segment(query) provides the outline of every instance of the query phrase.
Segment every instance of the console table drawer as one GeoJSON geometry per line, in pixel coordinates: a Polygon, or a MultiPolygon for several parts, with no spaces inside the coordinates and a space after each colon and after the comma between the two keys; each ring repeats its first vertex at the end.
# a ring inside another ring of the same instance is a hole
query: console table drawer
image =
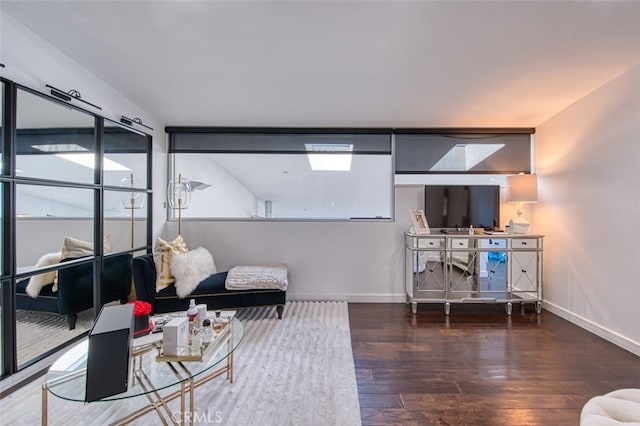
{"type": "Polygon", "coordinates": [[[536,239],[522,238],[513,238],[511,242],[512,249],[513,248],[520,249],[524,249],[528,248],[532,249],[536,249],[538,248],[538,244],[536,239]]]}
{"type": "Polygon", "coordinates": [[[430,238],[426,239],[420,239],[418,242],[418,247],[421,248],[434,249],[438,249],[442,247],[443,246],[442,241],[441,239],[435,238],[430,238]]]}
{"type": "Polygon", "coordinates": [[[452,239],[451,240],[451,249],[468,249],[469,247],[469,239],[467,238],[454,238],[452,239]]]}

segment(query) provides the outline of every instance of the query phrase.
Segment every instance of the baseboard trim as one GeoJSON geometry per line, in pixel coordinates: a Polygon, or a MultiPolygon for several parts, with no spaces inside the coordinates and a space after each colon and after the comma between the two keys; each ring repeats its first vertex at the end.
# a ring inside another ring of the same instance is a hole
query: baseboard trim
{"type": "Polygon", "coordinates": [[[329,295],[307,294],[296,294],[290,298],[288,294],[288,300],[329,301],[345,301],[353,303],[406,303],[406,296],[403,294],[349,294],[329,295]]]}
{"type": "Polygon", "coordinates": [[[640,343],[635,342],[630,339],[604,327],[552,303],[543,300],[543,308],[556,315],[592,333],[628,351],[640,357],[640,343]]]}

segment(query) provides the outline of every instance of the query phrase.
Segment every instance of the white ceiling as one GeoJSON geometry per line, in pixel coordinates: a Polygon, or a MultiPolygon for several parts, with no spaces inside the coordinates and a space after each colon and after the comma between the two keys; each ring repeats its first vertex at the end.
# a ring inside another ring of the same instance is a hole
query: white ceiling
{"type": "Polygon", "coordinates": [[[362,1],[256,1],[0,1],[3,10],[135,102],[151,117],[166,125],[429,127],[535,126],[640,62],[640,2],[588,1],[493,1],[366,2],[362,1]]]}

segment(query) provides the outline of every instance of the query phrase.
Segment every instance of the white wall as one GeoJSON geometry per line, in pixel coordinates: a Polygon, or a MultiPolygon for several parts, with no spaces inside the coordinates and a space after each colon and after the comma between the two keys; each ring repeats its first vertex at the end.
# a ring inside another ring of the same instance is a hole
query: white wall
{"type": "MultiPolygon", "coordinates": [[[[160,123],[126,98],[126,94],[122,94],[99,79],[86,69],[0,10],[0,60],[6,67],[0,69],[0,75],[15,82],[47,94],[46,84],[65,90],[75,89],[81,93],[83,98],[102,107],[102,111],[96,110],[80,102],[71,101],[76,105],[118,122],[122,115],[129,117],[141,117],[144,123],[156,130],[152,131],[141,129],[153,136],[153,188],[165,188],[167,163],[166,156],[166,136],[164,132],[164,123],[160,123]]],[[[159,235],[166,219],[166,215],[163,203],[167,200],[164,191],[160,190],[155,194],[153,210],[154,235],[159,235]]]]}
{"type": "Polygon", "coordinates": [[[640,259],[640,120],[640,65],[598,89],[538,127],[536,132],[537,152],[536,159],[539,178],[539,202],[535,207],[534,223],[536,231],[546,234],[544,262],[544,299],[549,310],[635,353],[640,355],[640,281],[638,277],[638,263],[640,259]]]}

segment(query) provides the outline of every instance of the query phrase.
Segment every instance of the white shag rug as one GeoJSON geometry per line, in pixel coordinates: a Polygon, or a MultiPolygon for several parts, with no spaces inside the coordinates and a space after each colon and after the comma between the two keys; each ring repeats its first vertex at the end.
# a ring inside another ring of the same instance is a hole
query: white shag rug
{"type": "MultiPolygon", "coordinates": [[[[238,315],[244,326],[245,336],[234,356],[234,384],[226,381],[224,375],[196,389],[196,424],[241,425],[360,425],[361,421],[348,317],[348,306],[346,302],[294,302],[286,303],[283,320],[278,320],[273,308],[251,308],[242,310],[238,315]]],[[[85,404],[68,402],[49,396],[49,425],[72,424],[101,425],[110,423],[132,410],[146,403],[146,398],[140,397],[115,403],[97,403],[85,404]]],[[[3,424],[38,424],[40,420],[40,385],[43,380],[39,379],[0,401],[0,411],[3,424]]],[[[132,424],[139,425],[154,425],[161,423],[156,413],[149,413],[132,424]]],[[[175,411],[179,410],[179,400],[169,404],[175,411]]]]}

